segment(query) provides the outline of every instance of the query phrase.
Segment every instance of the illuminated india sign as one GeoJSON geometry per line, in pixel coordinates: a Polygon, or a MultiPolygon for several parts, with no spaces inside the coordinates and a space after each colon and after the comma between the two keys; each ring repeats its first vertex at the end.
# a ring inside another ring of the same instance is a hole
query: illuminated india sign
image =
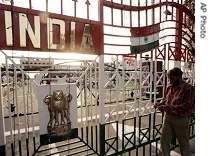
{"type": "Polygon", "coordinates": [[[1,36],[0,45],[0,49],[4,49],[39,51],[57,51],[76,52],[92,54],[100,54],[103,48],[102,33],[102,25],[96,21],[92,21],[84,19],[75,18],[68,16],[58,14],[43,12],[35,10],[28,9],[0,4],[0,20],[1,18],[0,27],[0,32],[1,36]]]}

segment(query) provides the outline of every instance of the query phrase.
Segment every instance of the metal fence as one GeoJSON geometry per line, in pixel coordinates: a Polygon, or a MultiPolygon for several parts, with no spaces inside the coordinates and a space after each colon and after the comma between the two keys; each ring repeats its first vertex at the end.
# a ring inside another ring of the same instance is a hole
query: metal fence
{"type": "MultiPolygon", "coordinates": [[[[68,154],[80,152],[88,154],[113,155],[133,152],[139,153],[140,150],[145,155],[152,154],[158,151],[159,144],[157,143],[160,137],[162,122],[162,114],[155,111],[153,104],[157,101],[162,99],[164,88],[166,84],[165,70],[165,60],[158,60],[155,58],[146,58],[143,56],[135,57],[131,57],[135,65],[128,65],[124,56],[115,55],[115,59],[109,64],[104,63],[104,76],[103,80],[104,84],[101,94],[104,103],[100,105],[99,84],[99,62],[98,57],[90,61],[84,61],[82,66],[80,65],[78,69],[71,65],[52,65],[46,70],[39,71],[25,70],[21,69],[19,65],[15,63],[16,56],[9,56],[5,54],[5,67],[1,71],[1,121],[3,126],[1,128],[1,151],[6,155],[17,155],[56,154],[68,154]],[[38,102],[39,98],[36,95],[36,88],[42,84],[49,85],[56,83],[64,83],[76,83],[77,93],[76,98],[77,122],[77,126],[71,134],[66,138],[61,138],[62,144],[51,138],[42,138],[40,131],[40,120],[44,120],[40,116],[38,109],[38,102]],[[33,79],[27,76],[31,74],[38,74],[33,79]],[[47,145],[41,143],[44,139],[47,145]],[[80,145],[85,150],[79,150],[80,145]]],[[[194,119],[192,118],[190,125],[191,136],[194,136],[194,119]]],[[[191,74],[193,70],[189,70],[185,69],[189,79],[193,79],[191,74]]],[[[67,62],[75,62],[72,59],[67,62]]],[[[61,60],[65,62],[68,60],[61,60]]]]}

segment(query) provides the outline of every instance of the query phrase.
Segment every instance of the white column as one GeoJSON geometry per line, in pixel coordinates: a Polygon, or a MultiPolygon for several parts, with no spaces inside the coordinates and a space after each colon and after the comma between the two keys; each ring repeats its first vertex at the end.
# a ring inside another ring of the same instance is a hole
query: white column
{"type": "MultiPolygon", "coordinates": [[[[6,144],[6,139],[4,133],[5,133],[4,122],[3,107],[3,102],[2,98],[3,100],[2,93],[2,85],[1,81],[2,83],[1,77],[2,76],[0,76],[0,126],[1,124],[0,129],[0,146],[2,146],[6,144]]],[[[1,69],[0,70],[0,75],[1,75],[1,69]]]]}
{"type": "Polygon", "coordinates": [[[105,121],[105,114],[104,107],[105,101],[105,97],[104,93],[105,95],[104,86],[105,83],[104,78],[105,78],[104,73],[104,55],[100,55],[99,58],[99,121],[102,125],[105,121]]]}

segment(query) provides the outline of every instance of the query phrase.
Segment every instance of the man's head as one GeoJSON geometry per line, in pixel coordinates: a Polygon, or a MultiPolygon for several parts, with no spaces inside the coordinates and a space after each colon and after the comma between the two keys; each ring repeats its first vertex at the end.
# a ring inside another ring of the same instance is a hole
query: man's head
{"type": "Polygon", "coordinates": [[[182,73],[183,73],[180,68],[174,67],[176,68],[171,69],[168,73],[168,77],[170,81],[170,84],[174,86],[179,85],[182,80],[182,73]]]}

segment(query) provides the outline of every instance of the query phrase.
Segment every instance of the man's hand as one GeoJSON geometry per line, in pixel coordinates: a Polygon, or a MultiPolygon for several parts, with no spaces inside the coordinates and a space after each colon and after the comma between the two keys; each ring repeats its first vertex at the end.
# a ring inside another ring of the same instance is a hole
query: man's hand
{"type": "Polygon", "coordinates": [[[166,111],[165,110],[165,105],[161,105],[156,108],[162,112],[166,111]]]}
{"type": "Polygon", "coordinates": [[[157,108],[164,105],[163,103],[155,103],[154,106],[154,108],[157,108]]]}
{"type": "Polygon", "coordinates": [[[169,105],[161,105],[156,108],[162,112],[170,112],[171,110],[171,106],[169,105]]]}
{"type": "Polygon", "coordinates": [[[155,103],[154,108],[157,108],[161,106],[165,105],[166,99],[163,99],[161,102],[157,103],[155,103]]]}
{"type": "Polygon", "coordinates": [[[163,99],[161,102],[157,103],[155,103],[154,108],[160,110],[162,112],[164,112],[167,108],[166,109],[167,106],[166,99],[163,99]]]}

